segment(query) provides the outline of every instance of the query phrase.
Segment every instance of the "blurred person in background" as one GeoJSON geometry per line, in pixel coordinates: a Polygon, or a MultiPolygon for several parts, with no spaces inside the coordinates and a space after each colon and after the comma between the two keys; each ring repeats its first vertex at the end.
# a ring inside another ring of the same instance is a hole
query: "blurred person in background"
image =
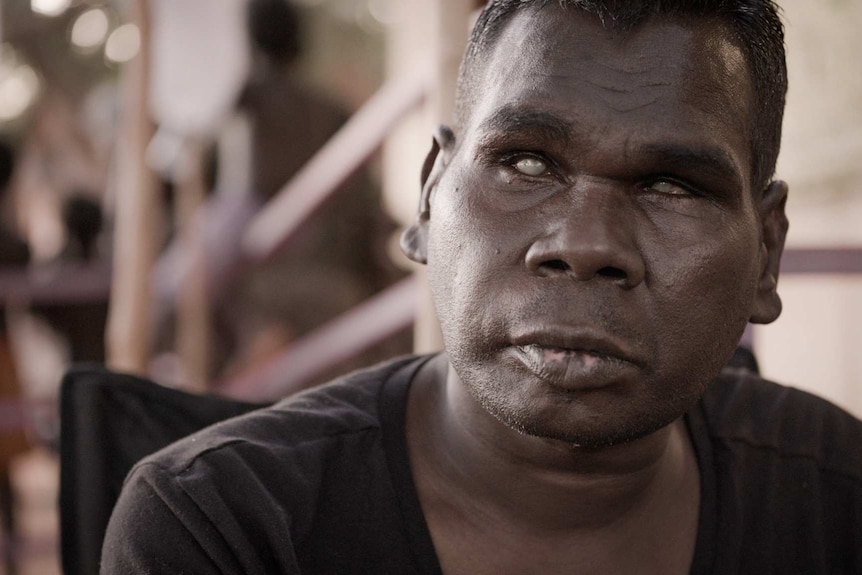
{"type": "MultiPolygon", "coordinates": [[[[238,329],[241,345],[237,367],[264,358],[323,323],[346,311],[391,283],[395,273],[385,254],[385,241],[395,227],[380,208],[379,192],[364,170],[336,192],[329,202],[309,218],[290,242],[273,257],[236,284],[238,306],[226,309],[238,329]]],[[[287,0],[251,0],[248,7],[248,27],[252,44],[252,71],[240,99],[239,108],[249,118],[251,127],[253,193],[259,202],[269,201],[331,137],[347,119],[345,111],[318,92],[303,84],[295,68],[302,49],[300,19],[287,0]]],[[[370,358],[356,358],[352,365],[368,363],[370,358]]]]}
{"type": "MultiPolygon", "coordinates": [[[[287,0],[250,0],[247,9],[247,24],[251,46],[251,71],[237,103],[237,115],[245,120],[246,144],[250,149],[249,183],[237,185],[236,179],[222,177],[225,161],[216,161],[215,189],[206,209],[207,276],[213,304],[213,374],[227,379],[268,360],[291,342],[350,309],[392,283],[400,275],[386,255],[386,242],[396,226],[381,209],[379,191],[365,171],[356,174],[304,223],[286,246],[262,264],[246,265],[241,261],[239,235],[257,211],[279,191],[347,121],[347,113],[323,94],[304,83],[295,67],[302,53],[300,16],[287,0]]],[[[321,379],[410,349],[410,337],[400,337],[335,369],[321,379]]],[[[171,321],[159,326],[160,348],[170,346],[171,321]]]]}
{"type": "MultiPolygon", "coordinates": [[[[108,313],[108,301],[84,302],[49,304],[34,306],[33,311],[47,321],[50,326],[62,336],[68,345],[70,363],[92,362],[105,363],[105,332],[108,313]]],[[[49,265],[63,266],[67,264],[92,264],[101,259],[97,242],[103,227],[103,218],[101,206],[93,198],[95,194],[82,190],[74,192],[64,200],[62,208],[62,220],[66,237],[66,243],[61,251],[49,265]]]]}
{"type": "MultiPolygon", "coordinates": [[[[28,449],[28,441],[23,429],[17,423],[18,418],[5,418],[7,424],[12,421],[9,427],[0,426],[0,511],[3,527],[3,558],[7,573],[15,573],[15,523],[14,510],[15,506],[11,478],[11,464],[14,458],[28,449]]],[[[15,362],[10,344],[6,323],[5,302],[0,302],[0,402],[6,411],[12,413],[17,402],[21,400],[21,396],[15,362]]],[[[6,273],[17,270],[21,270],[29,263],[30,255],[28,246],[0,216],[0,271],[6,273]]],[[[5,193],[9,186],[14,169],[15,153],[12,146],[0,140],[0,205],[6,201],[5,193]]],[[[1,217],[5,210],[0,210],[1,217]]]]}

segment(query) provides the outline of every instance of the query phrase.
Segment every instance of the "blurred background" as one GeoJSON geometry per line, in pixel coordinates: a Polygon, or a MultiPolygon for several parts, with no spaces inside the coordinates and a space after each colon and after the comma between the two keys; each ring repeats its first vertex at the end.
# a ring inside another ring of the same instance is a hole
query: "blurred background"
{"type": "MultiPolygon", "coordinates": [[[[419,173],[434,124],[449,121],[457,65],[477,0],[0,0],[0,514],[3,518],[1,573],[59,573],[57,522],[57,395],[60,377],[71,363],[92,362],[143,375],[169,386],[254,400],[275,399],[354,368],[398,354],[439,349],[440,342],[420,274],[397,251],[397,232],[412,218],[419,194],[419,173]]],[[[852,0],[781,0],[787,27],[790,91],[778,175],[790,183],[790,235],[779,288],[786,308],[776,324],[752,328],[746,335],[767,378],[814,391],[862,417],[862,71],[860,67],[862,3],[852,0]]]]}

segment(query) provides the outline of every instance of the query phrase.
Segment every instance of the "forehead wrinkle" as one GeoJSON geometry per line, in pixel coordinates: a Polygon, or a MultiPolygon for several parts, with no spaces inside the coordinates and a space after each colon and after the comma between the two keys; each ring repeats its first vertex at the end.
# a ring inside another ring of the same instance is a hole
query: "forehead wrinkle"
{"type": "Polygon", "coordinates": [[[639,104],[635,104],[628,106],[621,106],[612,104],[608,104],[613,110],[622,113],[628,113],[636,111],[650,106],[656,104],[659,100],[658,96],[652,99],[639,104]]]}
{"type": "MultiPolygon", "coordinates": [[[[602,50],[597,50],[593,47],[587,47],[576,55],[559,54],[560,48],[556,45],[549,45],[539,53],[539,61],[554,59],[573,69],[595,74],[599,70],[627,80],[634,77],[661,73],[668,77],[678,77],[681,73],[681,66],[677,63],[648,61],[638,55],[636,50],[616,54],[602,50]]],[[[670,85],[672,81],[647,81],[639,84],[648,86],[659,85],[670,85]]]]}
{"type": "Polygon", "coordinates": [[[676,91],[684,79],[686,71],[678,65],[662,62],[657,63],[642,61],[634,65],[632,61],[641,59],[634,57],[622,59],[611,56],[607,59],[600,55],[580,53],[574,56],[560,56],[557,49],[550,49],[543,52],[537,61],[538,69],[530,69],[527,73],[537,77],[537,84],[542,81],[565,85],[586,95],[592,92],[596,98],[609,108],[616,111],[626,112],[644,108],[656,102],[669,90],[676,91]],[[542,62],[557,62],[555,67],[543,67],[542,62]]]}
{"type": "MultiPolygon", "coordinates": [[[[581,80],[597,88],[614,93],[627,93],[640,92],[646,89],[653,90],[667,88],[673,86],[673,82],[664,80],[634,83],[629,82],[611,83],[598,81],[590,77],[584,77],[581,80]]],[[[621,74],[630,76],[640,73],[627,73],[623,72],[621,74]]],[[[564,77],[560,75],[549,75],[550,77],[564,77]]]]}
{"type": "MultiPolygon", "coordinates": [[[[623,85],[612,85],[598,81],[586,75],[574,80],[580,85],[579,90],[586,96],[586,90],[594,89],[605,96],[597,98],[602,105],[613,111],[624,113],[636,111],[656,104],[661,98],[662,92],[673,86],[672,82],[664,81],[658,81],[644,82],[629,86],[623,85]],[[621,98],[616,96],[630,96],[630,98],[621,98]],[[634,97],[635,101],[631,101],[634,97]]],[[[551,80],[558,80],[562,83],[572,83],[573,79],[571,77],[559,74],[544,74],[543,78],[551,80]]]]}

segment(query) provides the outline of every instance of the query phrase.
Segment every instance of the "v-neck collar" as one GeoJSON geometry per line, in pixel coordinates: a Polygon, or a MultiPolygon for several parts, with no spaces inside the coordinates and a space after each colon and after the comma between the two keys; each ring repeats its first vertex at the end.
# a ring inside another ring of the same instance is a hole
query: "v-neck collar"
{"type": "MultiPolygon", "coordinates": [[[[379,404],[382,440],[389,470],[402,518],[404,530],[410,545],[417,573],[425,575],[443,575],[430,532],[421,505],[413,477],[406,437],[406,423],[407,401],[412,382],[418,370],[435,356],[429,355],[420,357],[397,370],[382,386],[379,404]]],[[[713,572],[718,531],[718,499],[712,447],[708,432],[703,402],[699,401],[683,418],[694,449],[699,468],[700,482],[700,499],[698,525],[694,554],[690,570],[690,575],[708,575],[713,572]]]]}

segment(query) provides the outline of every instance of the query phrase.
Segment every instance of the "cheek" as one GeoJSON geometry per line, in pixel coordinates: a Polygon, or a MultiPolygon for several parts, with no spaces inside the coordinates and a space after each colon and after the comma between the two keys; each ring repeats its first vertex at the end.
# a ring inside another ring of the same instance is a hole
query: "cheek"
{"type": "Polygon", "coordinates": [[[506,227],[494,211],[477,199],[480,190],[470,178],[453,169],[441,181],[435,194],[432,198],[429,241],[429,267],[439,268],[441,273],[446,273],[455,290],[476,281],[473,276],[479,276],[498,265],[498,257],[501,253],[501,233],[506,227]]]}
{"type": "Polygon", "coordinates": [[[439,320],[449,349],[483,333],[487,337],[499,330],[502,303],[506,284],[520,275],[513,272],[513,263],[517,264],[517,250],[511,232],[516,229],[511,222],[505,223],[505,214],[496,213],[481,205],[464,192],[465,186],[442,187],[442,183],[431,207],[428,252],[428,278],[439,320]]]}
{"type": "Polygon", "coordinates": [[[476,315],[476,302],[473,285],[475,274],[471,273],[481,262],[481,246],[477,246],[475,228],[468,219],[464,217],[464,200],[455,188],[452,192],[440,191],[435,197],[431,207],[428,250],[428,278],[433,298],[446,342],[448,348],[456,343],[449,340],[449,335],[457,332],[459,327],[476,315]]]}
{"type": "Polygon", "coordinates": [[[663,326],[664,351],[670,349],[685,349],[689,357],[698,357],[702,364],[722,363],[732,351],[751,315],[759,269],[756,259],[758,238],[748,230],[738,230],[732,237],[726,229],[723,233],[701,236],[700,240],[693,240],[682,248],[672,251],[674,257],[648,263],[650,273],[647,281],[656,305],[652,306],[653,324],[663,326]]]}
{"type": "MultiPolygon", "coordinates": [[[[647,268],[647,281],[651,292],[659,295],[665,291],[686,300],[701,299],[701,303],[741,302],[753,296],[759,269],[758,257],[760,240],[756,218],[752,207],[729,211],[708,206],[695,215],[678,216],[674,213],[659,212],[658,216],[651,214],[640,221],[650,222],[642,227],[641,245],[647,268]]],[[[715,308],[721,306],[710,305],[705,307],[715,308]]]]}

